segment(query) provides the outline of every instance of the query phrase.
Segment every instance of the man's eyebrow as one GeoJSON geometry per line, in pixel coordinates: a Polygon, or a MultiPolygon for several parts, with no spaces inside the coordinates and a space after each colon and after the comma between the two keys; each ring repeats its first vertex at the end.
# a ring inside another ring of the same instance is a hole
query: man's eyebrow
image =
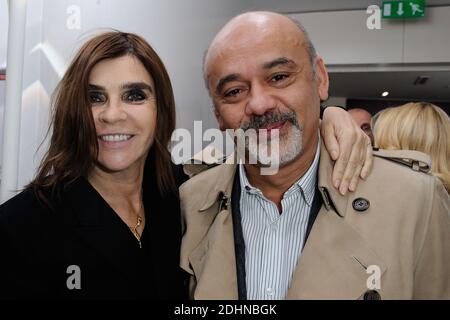
{"type": "Polygon", "coordinates": [[[292,69],[296,67],[297,65],[294,61],[285,57],[281,57],[268,62],[263,64],[263,68],[266,69],[271,69],[277,66],[282,65],[287,66],[287,67],[292,69]]]}
{"type": "Polygon", "coordinates": [[[226,84],[230,82],[235,81],[239,78],[239,75],[237,74],[230,74],[224,77],[219,80],[217,85],[216,88],[216,92],[219,93],[220,93],[223,88],[226,84]]]}

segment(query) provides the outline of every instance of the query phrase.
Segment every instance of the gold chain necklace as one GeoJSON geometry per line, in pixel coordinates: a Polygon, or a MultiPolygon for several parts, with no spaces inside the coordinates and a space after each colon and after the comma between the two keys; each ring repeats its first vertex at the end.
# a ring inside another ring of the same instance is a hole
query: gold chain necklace
{"type": "Polygon", "coordinates": [[[132,231],[137,240],[139,244],[140,248],[142,248],[141,239],[141,235],[139,235],[138,229],[140,226],[142,222],[142,219],[138,214],[137,218],[137,222],[135,226],[129,228],[132,229],[132,231]]]}
{"type": "Polygon", "coordinates": [[[137,215],[137,222],[135,226],[133,227],[129,227],[137,240],[139,244],[139,247],[142,248],[141,237],[141,235],[139,235],[138,229],[141,225],[142,223],[142,219],[140,215],[139,215],[143,208],[143,200],[141,197],[141,205],[139,211],[139,212],[137,215]]]}

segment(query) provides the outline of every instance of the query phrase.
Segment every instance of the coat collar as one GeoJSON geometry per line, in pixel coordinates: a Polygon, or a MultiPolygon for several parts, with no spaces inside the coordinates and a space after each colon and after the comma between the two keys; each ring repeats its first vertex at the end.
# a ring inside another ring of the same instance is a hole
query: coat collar
{"type": "Polygon", "coordinates": [[[238,165],[225,163],[226,164],[221,165],[221,172],[218,180],[211,181],[207,181],[212,184],[210,190],[206,196],[200,208],[200,212],[204,212],[212,206],[219,200],[224,199],[222,198],[230,199],[231,197],[232,186],[235,173],[238,165]]]}
{"type": "MultiPolygon", "coordinates": [[[[322,139],[321,140],[320,160],[319,163],[318,186],[326,208],[329,210],[333,207],[342,218],[345,214],[349,198],[349,194],[342,196],[331,183],[332,171],[334,166],[334,162],[330,157],[322,139]]],[[[205,181],[211,184],[210,190],[202,202],[200,210],[202,212],[213,206],[221,194],[225,194],[228,198],[231,197],[231,189],[234,176],[237,166],[233,160],[233,164],[226,163],[220,166],[220,174],[221,178],[214,181],[205,181]]],[[[235,159],[234,153],[227,159],[235,159]]]]}

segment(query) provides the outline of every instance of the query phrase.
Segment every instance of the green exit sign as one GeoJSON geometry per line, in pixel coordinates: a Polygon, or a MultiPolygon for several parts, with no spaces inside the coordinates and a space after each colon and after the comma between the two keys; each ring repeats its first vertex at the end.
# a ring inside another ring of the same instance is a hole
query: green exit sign
{"type": "Polygon", "coordinates": [[[425,13],[425,0],[402,0],[400,1],[383,1],[382,8],[383,18],[388,19],[418,18],[424,17],[425,13]]]}

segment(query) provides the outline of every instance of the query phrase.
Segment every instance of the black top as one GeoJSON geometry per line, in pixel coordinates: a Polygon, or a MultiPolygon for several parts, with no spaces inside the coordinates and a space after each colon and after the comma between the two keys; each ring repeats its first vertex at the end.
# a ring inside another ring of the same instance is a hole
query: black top
{"type": "MultiPolygon", "coordinates": [[[[128,227],[86,179],[80,178],[66,188],[61,194],[61,198],[51,197],[52,209],[39,201],[33,190],[27,189],[0,206],[0,299],[21,298],[108,299],[187,299],[187,277],[179,266],[179,258],[181,239],[181,225],[178,193],[159,194],[154,177],[147,169],[143,186],[146,223],[141,239],[142,249],[128,227]],[[77,283],[81,285],[80,289],[75,288],[77,283]],[[80,281],[75,277],[79,274],[80,281]]],[[[178,184],[185,180],[180,168],[176,166],[178,184]]]]}

